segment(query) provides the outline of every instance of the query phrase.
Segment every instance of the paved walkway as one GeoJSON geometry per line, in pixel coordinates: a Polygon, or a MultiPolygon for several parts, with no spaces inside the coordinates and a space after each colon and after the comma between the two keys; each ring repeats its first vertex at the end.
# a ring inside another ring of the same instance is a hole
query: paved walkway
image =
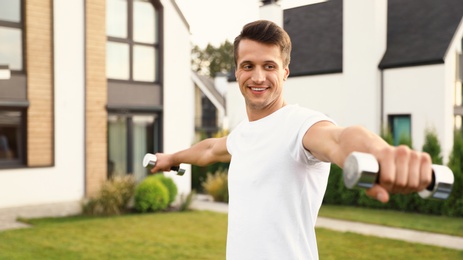
{"type": "MultiPolygon", "coordinates": [[[[327,218],[319,217],[315,226],[342,232],[352,232],[370,236],[374,236],[430,245],[460,250],[463,250],[463,237],[459,237],[402,229],[340,220],[336,220],[327,218]]],[[[76,201],[52,204],[35,206],[8,208],[0,209],[0,231],[5,230],[30,227],[26,224],[15,221],[18,217],[31,218],[59,216],[67,216],[79,214],[81,210],[80,202],[76,201]]],[[[198,210],[207,210],[224,213],[228,213],[228,205],[224,203],[216,203],[204,196],[199,196],[192,202],[192,208],[198,210]]]]}
{"type": "MultiPolygon", "coordinates": [[[[418,243],[442,247],[460,250],[463,250],[463,237],[459,237],[411,230],[395,228],[349,221],[338,220],[321,217],[317,219],[316,227],[324,228],[342,232],[348,232],[357,233],[370,236],[374,236],[398,240],[401,240],[414,243],[418,243]]],[[[199,210],[207,210],[221,212],[225,213],[228,212],[228,205],[224,203],[214,203],[204,197],[200,197],[192,203],[192,208],[199,210]]]]}

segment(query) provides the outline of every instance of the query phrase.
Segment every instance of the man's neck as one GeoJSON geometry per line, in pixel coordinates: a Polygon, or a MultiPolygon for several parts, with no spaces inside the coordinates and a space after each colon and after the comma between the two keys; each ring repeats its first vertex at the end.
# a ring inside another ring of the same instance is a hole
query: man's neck
{"type": "Polygon", "coordinates": [[[285,101],[283,99],[281,102],[275,103],[267,107],[258,109],[259,108],[254,108],[247,106],[246,108],[248,119],[250,122],[259,120],[268,116],[277,111],[283,107],[287,105],[285,101]]]}

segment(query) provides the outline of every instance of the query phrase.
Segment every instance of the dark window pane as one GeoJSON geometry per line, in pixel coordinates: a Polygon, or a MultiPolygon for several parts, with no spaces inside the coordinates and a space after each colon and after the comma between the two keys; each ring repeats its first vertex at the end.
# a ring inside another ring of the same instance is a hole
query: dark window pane
{"type": "Polygon", "coordinates": [[[13,22],[21,22],[21,17],[20,12],[21,8],[20,5],[21,1],[19,0],[0,0],[0,20],[8,21],[13,22]]]}
{"type": "Polygon", "coordinates": [[[411,136],[411,117],[407,115],[405,116],[392,116],[391,120],[392,132],[394,140],[394,145],[399,145],[401,140],[410,140],[411,136]]]}
{"type": "Polygon", "coordinates": [[[117,176],[122,176],[127,174],[127,126],[126,117],[122,116],[110,115],[112,116],[108,116],[108,144],[109,148],[108,171],[108,177],[117,176]]]}
{"type": "Polygon", "coordinates": [[[0,162],[16,160],[20,158],[22,137],[21,132],[22,123],[21,116],[21,112],[17,111],[0,111],[0,162]]]}
{"type": "Polygon", "coordinates": [[[127,13],[128,15],[127,6],[127,0],[107,0],[106,28],[107,36],[122,38],[128,38],[127,27],[127,20],[128,22],[127,13]]]}
{"type": "Polygon", "coordinates": [[[4,27],[0,27],[0,64],[5,65],[9,65],[10,70],[23,70],[22,57],[22,45],[21,30],[19,29],[4,27]]]}
{"type": "Polygon", "coordinates": [[[151,116],[140,116],[133,116],[133,138],[132,136],[133,144],[133,168],[133,174],[137,181],[139,181],[145,178],[148,172],[141,163],[146,153],[152,153],[154,150],[154,127],[155,117],[151,116]]]}
{"type": "Polygon", "coordinates": [[[156,20],[155,19],[155,15],[156,15],[154,6],[148,1],[138,0],[139,1],[134,1],[133,12],[134,21],[133,28],[134,33],[133,40],[137,42],[153,44],[157,41],[156,36],[155,24],[156,20]]]}

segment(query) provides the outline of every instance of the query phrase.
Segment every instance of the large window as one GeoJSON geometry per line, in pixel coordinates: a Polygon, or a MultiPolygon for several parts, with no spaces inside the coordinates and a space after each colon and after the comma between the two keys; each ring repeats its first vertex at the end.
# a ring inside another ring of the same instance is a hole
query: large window
{"type": "Polygon", "coordinates": [[[409,143],[411,143],[411,116],[409,115],[389,115],[389,124],[391,128],[391,132],[394,140],[394,145],[404,144],[409,143]]]}
{"type": "Polygon", "coordinates": [[[19,71],[23,70],[22,37],[22,25],[21,4],[21,0],[1,0],[0,3],[0,65],[8,65],[11,70],[19,71]]]}
{"type": "Polygon", "coordinates": [[[23,23],[22,6],[23,2],[20,0],[0,0],[0,66],[9,68],[15,76],[10,79],[0,79],[0,168],[22,165],[25,161],[25,130],[26,108],[23,102],[18,102],[24,94],[26,84],[22,84],[24,76],[16,76],[20,74],[24,75],[23,36],[23,23]]]}
{"type": "Polygon", "coordinates": [[[159,70],[158,65],[159,56],[158,54],[159,46],[158,31],[159,15],[157,10],[151,1],[145,0],[107,0],[107,11],[106,24],[108,40],[107,43],[107,58],[106,62],[108,79],[142,82],[154,82],[158,81],[159,70]]]}
{"type": "Polygon", "coordinates": [[[149,173],[147,169],[143,168],[142,161],[145,154],[159,151],[160,146],[159,131],[160,127],[159,123],[160,121],[158,115],[145,115],[141,114],[137,115],[111,114],[108,118],[108,144],[109,150],[108,173],[108,177],[117,176],[121,176],[127,174],[133,174],[138,182],[141,180],[149,173]]]}

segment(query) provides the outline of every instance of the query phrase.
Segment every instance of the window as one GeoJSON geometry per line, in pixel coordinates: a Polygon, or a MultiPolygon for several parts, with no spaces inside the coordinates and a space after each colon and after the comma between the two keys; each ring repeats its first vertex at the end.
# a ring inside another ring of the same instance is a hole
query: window
{"type": "Polygon", "coordinates": [[[22,6],[23,2],[20,0],[0,0],[0,66],[4,68],[8,67],[12,72],[10,77],[0,78],[0,168],[21,166],[25,162],[26,124],[26,112],[27,102],[24,102],[26,97],[26,90],[24,70],[23,45],[23,25],[22,6]]]}
{"type": "Polygon", "coordinates": [[[108,41],[107,42],[107,58],[106,62],[108,79],[142,82],[154,82],[158,81],[158,52],[159,48],[157,31],[159,14],[153,3],[147,0],[107,0],[107,15],[106,20],[108,41]]]}
{"type": "Polygon", "coordinates": [[[389,124],[391,128],[391,131],[394,142],[394,145],[405,144],[410,144],[411,142],[411,116],[409,115],[389,115],[389,124]]]}
{"type": "Polygon", "coordinates": [[[21,0],[10,0],[6,1],[0,1],[0,65],[8,65],[11,70],[17,71],[21,71],[24,69],[23,62],[22,25],[21,4],[21,0]]]}
{"type": "Polygon", "coordinates": [[[121,176],[127,174],[133,174],[136,180],[140,181],[150,172],[142,166],[142,161],[145,153],[159,151],[160,145],[160,139],[154,138],[159,136],[160,122],[158,115],[142,115],[144,114],[135,115],[111,114],[108,118],[108,151],[109,155],[108,166],[108,178],[115,176],[121,176]]]}
{"type": "Polygon", "coordinates": [[[24,112],[19,110],[8,110],[2,109],[0,112],[0,167],[20,165],[22,161],[24,150],[24,134],[23,132],[25,128],[25,121],[24,112]]]}

